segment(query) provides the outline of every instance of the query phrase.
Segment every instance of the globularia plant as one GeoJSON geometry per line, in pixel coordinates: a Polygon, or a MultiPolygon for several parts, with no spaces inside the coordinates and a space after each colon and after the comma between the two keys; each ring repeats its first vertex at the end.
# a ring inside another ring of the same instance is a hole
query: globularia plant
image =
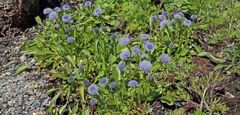
{"type": "MultiPolygon", "coordinates": [[[[52,101],[48,111],[53,112],[54,108],[60,108],[61,111],[54,111],[60,113],[67,111],[70,113],[81,113],[90,112],[91,108],[95,108],[94,112],[101,113],[127,113],[131,111],[135,113],[144,112],[144,113],[151,112],[150,106],[150,102],[159,97],[159,101],[172,106],[176,100],[188,100],[189,96],[182,87],[183,83],[169,83],[163,80],[167,78],[161,73],[165,72],[169,74],[179,70],[176,65],[186,62],[191,50],[189,37],[192,33],[191,26],[195,23],[190,20],[185,18],[182,12],[174,13],[166,11],[155,12],[156,8],[153,7],[154,10],[149,10],[141,7],[142,12],[137,12],[136,7],[132,2],[128,2],[132,5],[137,17],[127,15],[123,18],[124,13],[128,7],[125,8],[115,5],[98,2],[94,3],[87,1],[75,11],[67,4],[53,9],[47,8],[42,12],[48,17],[44,22],[37,18],[39,25],[43,27],[43,30],[37,34],[36,38],[32,40],[23,46],[23,52],[35,55],[38,63],[42,68],[50,67],[51,71],[52,79],[61,84],[61,88],[56,90],[60,93],[55,92],[55,96],[52,101]],[[62,107],[58,107],[55,103],[60,96],[65,98],[60,102],[64,103],[62,107]],[[119,27],[125,20],[131,25],[124,29],[119,27]],[[145,25],[140,33],[136,28],[139,21],[142,23],[138,25],[145,25]],[[142,104],[146,105],[141,109],[137,108],[142,104]],[[178,87],[177,89],[171,89],[172,85],[178,87]],[[118,30],[119,28],[124,30],[118,30]]],[[[124,2],[117,3],[123,6],[124,2]]],[[[149,1],[148,4],[154,6],[149,1]]],[[[196,15],[191,17],[195,19],[196,15]]],[[[145,4],[141,2],[138,3],[145,4]]]]}

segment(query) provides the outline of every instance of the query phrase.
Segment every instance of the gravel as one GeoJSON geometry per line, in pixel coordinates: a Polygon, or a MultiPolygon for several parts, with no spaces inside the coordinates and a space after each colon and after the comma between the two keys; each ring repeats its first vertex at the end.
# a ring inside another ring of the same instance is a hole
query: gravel
{"type": "Polygon", "coordinates": [[[49,106],[50,98],[46,94],[48,87],[48,83],[47,78],[48,80],[47,74],[42,74],[35,69],[38,68],[34,65],[35,60],[31,56],[25,55],[20,53],[20,47],[23,42],[27,40],[27,38],[23,36],[18,36],[13,38],[5,37],[0,38],[0,115],[34,115],[32,114],[39,115],[45,115],[49,114],[46,111],[48,104],[49,106]],[[30,63],[34,64],[28,69],[20,74],[18,74],[15,72],[17,68],[23,64],[28,64],[30,63]]]}

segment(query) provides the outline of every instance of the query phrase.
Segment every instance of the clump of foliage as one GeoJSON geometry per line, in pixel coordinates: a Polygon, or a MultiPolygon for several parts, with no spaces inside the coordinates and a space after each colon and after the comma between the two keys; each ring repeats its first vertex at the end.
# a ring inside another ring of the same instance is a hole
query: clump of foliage
{"type": "MultiPolygon", "coordinates": [[[[38,23],[42,28],[37,34],[35,38],[23,45],[22,49],[25,54],[34,54],[37,60],[38,65],[42,68],[51,68],[50,72],[52,76],[51,80],[54,80],[62,85],[58,88],[52,89],[48,92],[55,95],[52,99],[49,111],[57,114],[61,114],[65,112],[72,114],[80,113],[85,114],[92,112],[101,114],[108,113],[120,114],[121,113],[152,113],[151,103],[156,100],[169,106],[176,106],[174,102],[181,101],[186,101],[190,100],[190,96],[186,88],[186,80],[190,74],[189,72],[192,68],[191,57],[201,52],[201,48],[197,46],[192,38],[194,30],[199,18],[197,14],[192,13],[190,17],[185,16],[181,7],[177,9],[166,7],[167,10],[159,9],[163,4],[156,5],[150,0],[140,0],[136,1],[128,0],[98,0],[93,3],[89,1],[84,2],[74,10],[67,4],[54,9],[46,8],[43,13],[48,17],[44,22],[38,16],[36,19],[38,23]],[[61,98],[62,106],[56,105],[56,101],[61,98]]],[[[174,3],[166,3],[165,5],[170,4],[174,3]]]]}

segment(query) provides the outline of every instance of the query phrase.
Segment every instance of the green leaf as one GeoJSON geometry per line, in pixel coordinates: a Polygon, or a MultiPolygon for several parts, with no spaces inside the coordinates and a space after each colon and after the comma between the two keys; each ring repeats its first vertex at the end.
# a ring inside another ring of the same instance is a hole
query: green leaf
{"type": "Polygon", "coordinates": [[[81,102],[85,103],[83,102],[85,102],[84,93],[84,87],[80,87],[79,90],[80,95],[81,99],[81,102]]]}
{"type": "Polygon", "coordinates": [[[65,110],[67,106],[67,102],[65,105],[60,108],[59,113],[61,115],[65,110]]]}
{"type": "Polygon", "coordinates": [[[82,50],[82,52],[88,56],[91,56],[89,51],[87,50],[82,50]]]}
{"type": "Polygon", "coordinates": [[[121,80],[120,75],[120,70],[119,72],[116,66],[117,65],[114,65],[112,69],[112,75],[115,80],[121,80]]]}
{"type": "Polygon", "coordinates": [[[54,92],[58,90],[55,88],[53,88],[47,91],[47,95],[49,95],[54,92]]]}
{"type": "Polygon", "coordinates": [[[207,52],[202,52],[198,54],[198,56],[203,57],[203,56],[207,56],[207,58],[210,54],[207,52]]]}
{"type": "Polygon", "coordinates": [[[216,57],[211,54],[210,55],[209,57],[215,61],[220,62],[218,63],[222,63],[226,62],[226,60],[216,57]]]}
{"type": "Polygon", "coordinates": [[[33,65],[30,64],[27,64],[23,65],[19,67],[16,69],[16,73],[19,74],[30,67],[31,66],[33,65]]]}
{"type": "Polygon", "coordinates": [[[166,103],[168,105],[172,106],[174,103],[173,97],[169,95],[165,95],[161,97],[161,101],[162,103],[166,103]]]}
{"type": "Polygon", "coordinates": [[[55,107],[56,101],[60,95],[61,93],[60,91],[58,94],[54,96],[50,102],[50,106],[48,108],[48,112],[52,112],[53,110],[54,105],[55,107]]]}
{"type": "Polygon", "coordinates": [[[40,17],[38,16],[36,17],[35,18],[35,19],[38,24],[43,25],[40,17]]]}
{"type": "Polygon", "coordinates": [[[109,57],[109,61],[111,65],[112,64],[116,61],[117,58],[111,54],[109,57]]]}
{"type": "Polygon", "coordinates": [[[214,67],[214,69],[215,71],[223,68],[227,66],[227,65],[218,64],[218,65],[214,67]]]}
{"type": "Polygon", "coordinates": [[[72,112],[74,114],[76,114],[78,111],[78,103],[73,107],[72,112]]]}
{"type": "Polygon", "coordinates": [[[89,115],[90,113],[88,109],[87,108],[83,108],[82,111],[82,115],[89,115]]]}
{"type": "Polygon", "coordinates": [[[71,57],[70,55],[66,55],[68,56],[66,57],[69,62],[75,67],[75,65],[76,57],[74,56],[71,57]]]}

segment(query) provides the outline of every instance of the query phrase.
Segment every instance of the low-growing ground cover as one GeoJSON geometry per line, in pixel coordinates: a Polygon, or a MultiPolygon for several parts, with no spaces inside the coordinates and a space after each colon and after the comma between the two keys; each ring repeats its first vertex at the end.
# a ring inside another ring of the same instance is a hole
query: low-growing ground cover
{"type": "Polygon", "coordinates": [[[175,0],[156,2],[149,0],[96,0],[94,1],[79,1],[79,5],[73,7],[68,4],[53,9],[47,8],[42,12],[48,17],[44,21],[37,17],[36,20],[40,26],[36,29],[37,35],[33,39],[22,46],[22,52],[28,54],[33,54],[36,58],[39,68],[48,68],[51,75],[50,81],[56,83],[56,87],[50,89],[48,93],[53,97],[50,105],[48,111],[55,114],[136,114],[159,113],[180,114],[189,112],[196,114],[207,114],[212,113],[221,114],[238,112],[239,104],[233,107],[230,100],[239,100],[240,49],[239,20],[240,3],[236,1],[222,0],[211,0],[207,1],[195,0],[185,0],[181,1],[175,0]]]}

